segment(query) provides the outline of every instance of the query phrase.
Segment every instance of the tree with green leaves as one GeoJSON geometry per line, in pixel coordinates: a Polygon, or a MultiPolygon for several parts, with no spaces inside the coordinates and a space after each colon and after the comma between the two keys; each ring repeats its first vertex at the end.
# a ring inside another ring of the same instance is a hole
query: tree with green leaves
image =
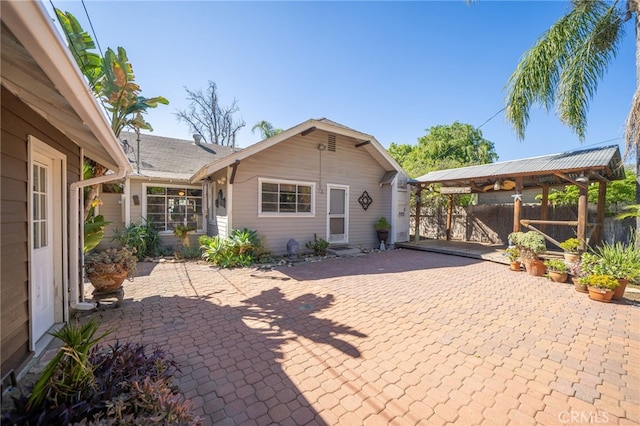
{"type": "Polygon", "coordinates": [[[263,139],[266,139],[274,136],[282,132],[284,130],[279,128],[274,128],[270,122],[263,120],[261,120],[254,125],[251,129],[252,133],[255,133],[255,130],[259,130],[261,135],[263,139]]]}
{"type": "MultiPolygon", "coordinates": [[[[114,134],[118,137],[123,129],[131,127],[138,135],[141,130],[153,130],[150,124],[142,116],[151,108],[155,108],[160,104],[168,105],[168,100],[161,96],[147,98],[140,95],[142,89],[136,84],[132,66],[129,62],[124,48],[118,47],[117,52],[108,47],[103,56],[96,52],[96,45],[93,39],[82,27],[77,19],[70,12],[63,12],[56,8],[55,11],[71,52],[92,91],[105,108],[114,134]]],[[[90,187],[85,196],[84,212],[85,220],[89,219],[98,194],[98,184],[90,187]]],[[[91,177],[103,176],[109,169],[89,158],[85,158],[91,177]]]]}
{"type": "Polygon", "coordinates": [[[430,171],[474,165],[490,163],[498,159],[493,143],[483,138],[481,131],[469,124],[464,124],[457,121],[450,125],[438,125],[426,130],[427,134],[419,138],[416,145],[391,143],[388,151],[410,176],[415,178],[430,171]]]}
{"type": "MultiPolygon", "coordinates": [[[[595,0],[573,0],[571,9],[547,30],[525,54],[507,83],[506,117],[512,123],[519,138],[524,139],[525,130],[529,120],[529,111],[532,106],[538,104],[550,110],[555,108],[562,122],[570,127],[582,142],[586,134],[588,105],[596,92],[598,84],[617,52],[625,33],[624,24],[631,21],[635,24],[636,50],[636,68],[637,82],[626,124],[626,157],[636,152],[636,203],[640,203],[640,130],[640,0],[615,1],[595,0]]],[[[637,225],[640,232],[640,217],[637,225]]]]}

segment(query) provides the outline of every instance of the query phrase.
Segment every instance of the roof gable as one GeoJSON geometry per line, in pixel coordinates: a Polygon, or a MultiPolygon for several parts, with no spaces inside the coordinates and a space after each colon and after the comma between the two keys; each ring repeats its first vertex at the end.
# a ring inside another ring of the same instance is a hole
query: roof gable
{"type": "Polygon", "coordinates": [[[303,136],[317,130],[323,130],[327,132],[354,138],[359,146],[366,151],[379,163],[386,169],[390,171],[404,171],[377,140],[372,136],[355,130],[325,118],[307,120],[270,138],[263,140],[244,149],[242,151],[236,152],[224,158],[213,162],[203,167],[190,177],[191,182],[197,182],[218,171],[224,168],[287,140],[297,135],[303,136]]]}

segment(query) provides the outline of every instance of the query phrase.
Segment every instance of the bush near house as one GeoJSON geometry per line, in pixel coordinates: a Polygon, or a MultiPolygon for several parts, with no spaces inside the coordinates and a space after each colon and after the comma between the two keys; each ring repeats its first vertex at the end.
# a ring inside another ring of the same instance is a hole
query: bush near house
{"type": "Polygon", "coordinates": [[[217,236],[201,240],[206,243],[200,247],[203,251],[202,258],[211,263],[222,268],[241,267],[250,266],[262,256],[266,254],[263,243],[261,241],[257,231],[245,228],[241,230],[233,230],[228,238],[222,238],[217,236]]]}

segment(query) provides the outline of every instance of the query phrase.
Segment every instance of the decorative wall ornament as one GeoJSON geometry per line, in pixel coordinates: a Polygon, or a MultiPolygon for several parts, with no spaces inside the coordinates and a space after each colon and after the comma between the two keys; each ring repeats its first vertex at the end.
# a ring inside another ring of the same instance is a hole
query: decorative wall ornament
{"type": "Polygon", "coordinates": [[[358,201],[361,205],[364,210],[366,211],[371,204],[372,204],[373,200],[369,195],[366,189],[358,199],[358,201]]]}

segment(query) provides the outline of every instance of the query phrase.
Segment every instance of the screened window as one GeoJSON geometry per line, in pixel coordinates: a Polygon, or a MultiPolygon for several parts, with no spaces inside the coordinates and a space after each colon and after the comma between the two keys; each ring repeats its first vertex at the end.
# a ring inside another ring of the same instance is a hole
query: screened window
{"type": "Polygon", "coordinates": [[[280,181],[274,181],[260,180],[260,214],[267,215],[294,215],[298,214],[303,215],[313,215],[314,211],[313,200],[314,202],[314,188],[315,184],[311,183],[280,181]]]}
{"type": "Polygon", "coordinates": [[[194,229],[201,229],[203,221],[202,212],[202,189],[198,188],[182,187],[147,186],[145,195],[146,197],[146,219],[152,223],[154,227],[160,231],[171,231],[178,225],[182,225],[190,227],[194,229]]]}

